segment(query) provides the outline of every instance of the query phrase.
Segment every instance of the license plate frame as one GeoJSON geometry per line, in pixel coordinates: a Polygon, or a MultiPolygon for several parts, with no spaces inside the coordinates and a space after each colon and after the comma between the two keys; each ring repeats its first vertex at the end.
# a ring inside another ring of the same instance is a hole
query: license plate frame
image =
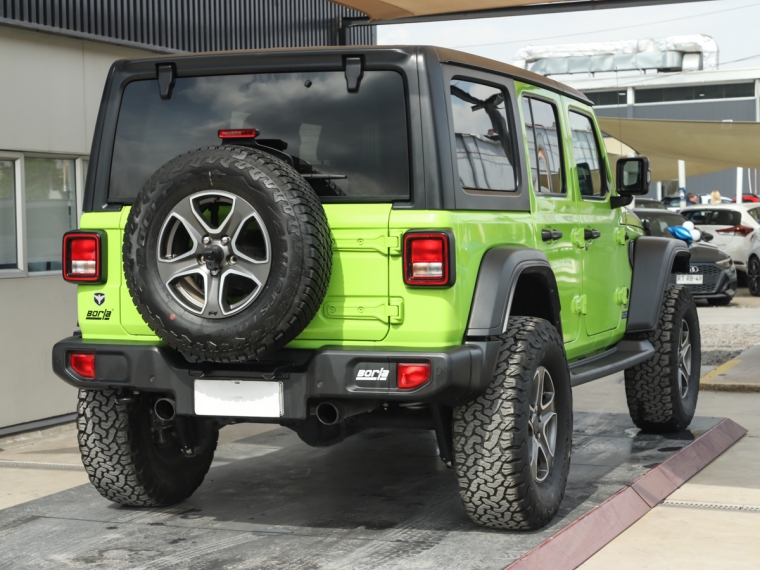
{"type": "Polygon", "coordinates": [[[704,280],[703,275],[695,274],[684,274],[682,275],[676,275],[676,284],[681,285],[699,285],[703,284],[704,280]]]}
{"type": "Polygon", "coordinates": [[[283,383],[262,381],[231,379],[195,379],[194,384],[194,406],[196,415],[206,416],[278,418],[284,415],[283,383]]]}

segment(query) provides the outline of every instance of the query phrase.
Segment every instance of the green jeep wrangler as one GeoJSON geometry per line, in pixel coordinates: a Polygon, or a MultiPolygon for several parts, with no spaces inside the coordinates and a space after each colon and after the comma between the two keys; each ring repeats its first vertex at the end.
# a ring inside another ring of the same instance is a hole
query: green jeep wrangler
{"type": "Polygon", "coordinates": [[[697,405],[701,339],[696,308],[686,288],[668,284],[672,272],[689,272],[689,251],[682,241],[645,236],[639,220],[624,207],[648,188],[648,160],[638,157],[618,160],[615,178],[589,101],[583,94],[547,78],[505,64],[446,49],[413,46],[329,48],[207,54],[116,62],[109,73],[95,132],[80,229],[64,235],[64,277],[78,284],[79,332],[53,347],[54,371],[79,390],[78,431],[83,462],[93,484],[104,497],[123,505],[156,506],[181,502],[197,489],[211,465],[220,427],[241,421],[286,425],[310,446],[327,446],[368,428],[434,429],[442,461],[456,470],[462,502],[473,521],[493,528],[534,529],[546,524],[559,509],[568,474],[573,432],[572,387],[623,370],[630,414],[637,427],[654,433],[686,429],[697,405]]]}

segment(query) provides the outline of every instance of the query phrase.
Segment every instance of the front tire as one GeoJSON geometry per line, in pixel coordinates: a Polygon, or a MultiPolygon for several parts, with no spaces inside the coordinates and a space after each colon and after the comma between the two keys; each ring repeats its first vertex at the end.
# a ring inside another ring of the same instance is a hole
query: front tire
{"type": "Polygon", "coordinates": [[[182,454],[178,443],[170,434],[160,443],[156,441],[153,414],[153,398],[148,394],[139,394],[134,402],[123,404],[117,403],[117,390],[79,390],[77,429],[79,445],[83,463],[91,482],[103,497],[122,505],[141,507],[155,507],[172,505],[189,497],[201,484],[211,464],[218,439],[218,429],[212,421],[199,418],[191,418],[196,443],[194,457],[187,457],[182,454]]]}
{"type": "Polygon", "coordinates": [[[453,424],[454,461],[462,500],[469,517],[478,524],[497,529],[528,530],[540,528],[547,524],[558,510],[563,497],[569,469],[572,440],[572,396],[569,373],[563,343],[556,329],[546,320],[526,317],[512,317],[505,335],[499,336],[502,345],[492,383],[484,394],[471,402],[454,409],[453,424]]]}
{"type": "Polygon", "coordinates": [[[630,414],[635,425],[645,431],[655,433],[670,433],[686,430],[694,415],[698,399],[701,356],[701,342],[697,310],[690,292],[683,286],[671,285],[665,293],[658,324],[655,330],[647,334],[647,338],[655,348],[655,354],[651,359],[625,371],[626,396],[630,414]]]}

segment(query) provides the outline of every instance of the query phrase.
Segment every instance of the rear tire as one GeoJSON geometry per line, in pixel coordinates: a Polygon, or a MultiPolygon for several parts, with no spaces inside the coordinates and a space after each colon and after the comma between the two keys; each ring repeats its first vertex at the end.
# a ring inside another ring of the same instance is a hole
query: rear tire
{"type": "Polygon", "coordinates": [[[453,424],[454,461],[462,500],[469,517],[477,523],[492,528],[518,530],[528,530],[540,528],[547,524],[557,512],[564,494],[569,468],[572,443],[572,396],[569,373],[563,343],[556,329],[546,320],[526,317],[512,317],[505,335],[500,335],[502,345],[492,383],[483,395],[473,401],[454,409],[453,424]],[[554,443],[553,456],[550,461],[547,452],[554,443]],[[541,378],[544,387],[540,392],[536,389],[541,378]]]}
{"type": "Polygon", "coordinates": [[[139,507],[155,507],[172,505],[189,497],[201,484],[211,464],[218,439],[218,427],[210,420],[193,417],[192,422],[196,437],[195,456],[187,457],[181,453],[178,442],[170,437],[167,443],[160,445],[155,441],[152,405],[153,399],[147,394],[140,394],[136,402],[124,405],[118,404],[116,390],[79,390],[77,429],[79,445],[83,463],[91,482],[102,496],[118,504],[139,507]]]}
{"type": "Polygon", "coordinates": [[[669,433],[681,431],[687,428],[694,415],[698,399],[701,357],[701,343],[697,310],[690,292],[683,286],[671,285],[666,291],[657,328],[645,336],[655,348],[655,354],[651,359],[625,371],[626,396],[630,414],[635,425],[645,431],[655,433],[669,433]]]}
{"type": "Polygon", "coordinates": [[[748,262],[748,267],[746,279],[750,294],[753,296],[760,296],[760,259],[754,256],[751,256],[748,262]]]}

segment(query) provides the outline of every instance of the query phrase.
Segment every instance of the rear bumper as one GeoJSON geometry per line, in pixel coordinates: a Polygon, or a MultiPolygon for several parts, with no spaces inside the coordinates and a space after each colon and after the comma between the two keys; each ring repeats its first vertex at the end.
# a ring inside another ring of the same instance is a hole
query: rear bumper
{"type": "Polygon", "coordinates": [[[179,353],[163,345],[139,343],[128,344],[114,341],[86,341],[78,337],[71,337],[57,343],[53,349],[53,369],[60,378],[77,388],[98,390],[116,388],[170,394],[175,397],[177,414],[195,415],[194,398],[194,381],[200,379],[224,379],[281,382],[283,386],[283,414],[280,419],[305,420],[308,415],[310,400],[342,399],[411,402],[430,402],[455,405],[475,397],[484,391],[491,381],[500,345],[498,341],[470,343],[458,346],[429,350],[384,349],[374,350],[363,347],[325,347],[317,351],[283,350],[266,361],[232,364],[190,363],[179,353]],[[414,390],[399,390],[396,386],[396,363],[431,362],[431,381],[414,390]],[[72,370],[69,364],[69,353],[86,352],[96,354],[96,379],[85,379],[72,370]],[[365,380],[358,376],[358,370],[383,370],[389,372],[384,379],[365,380]]]}

